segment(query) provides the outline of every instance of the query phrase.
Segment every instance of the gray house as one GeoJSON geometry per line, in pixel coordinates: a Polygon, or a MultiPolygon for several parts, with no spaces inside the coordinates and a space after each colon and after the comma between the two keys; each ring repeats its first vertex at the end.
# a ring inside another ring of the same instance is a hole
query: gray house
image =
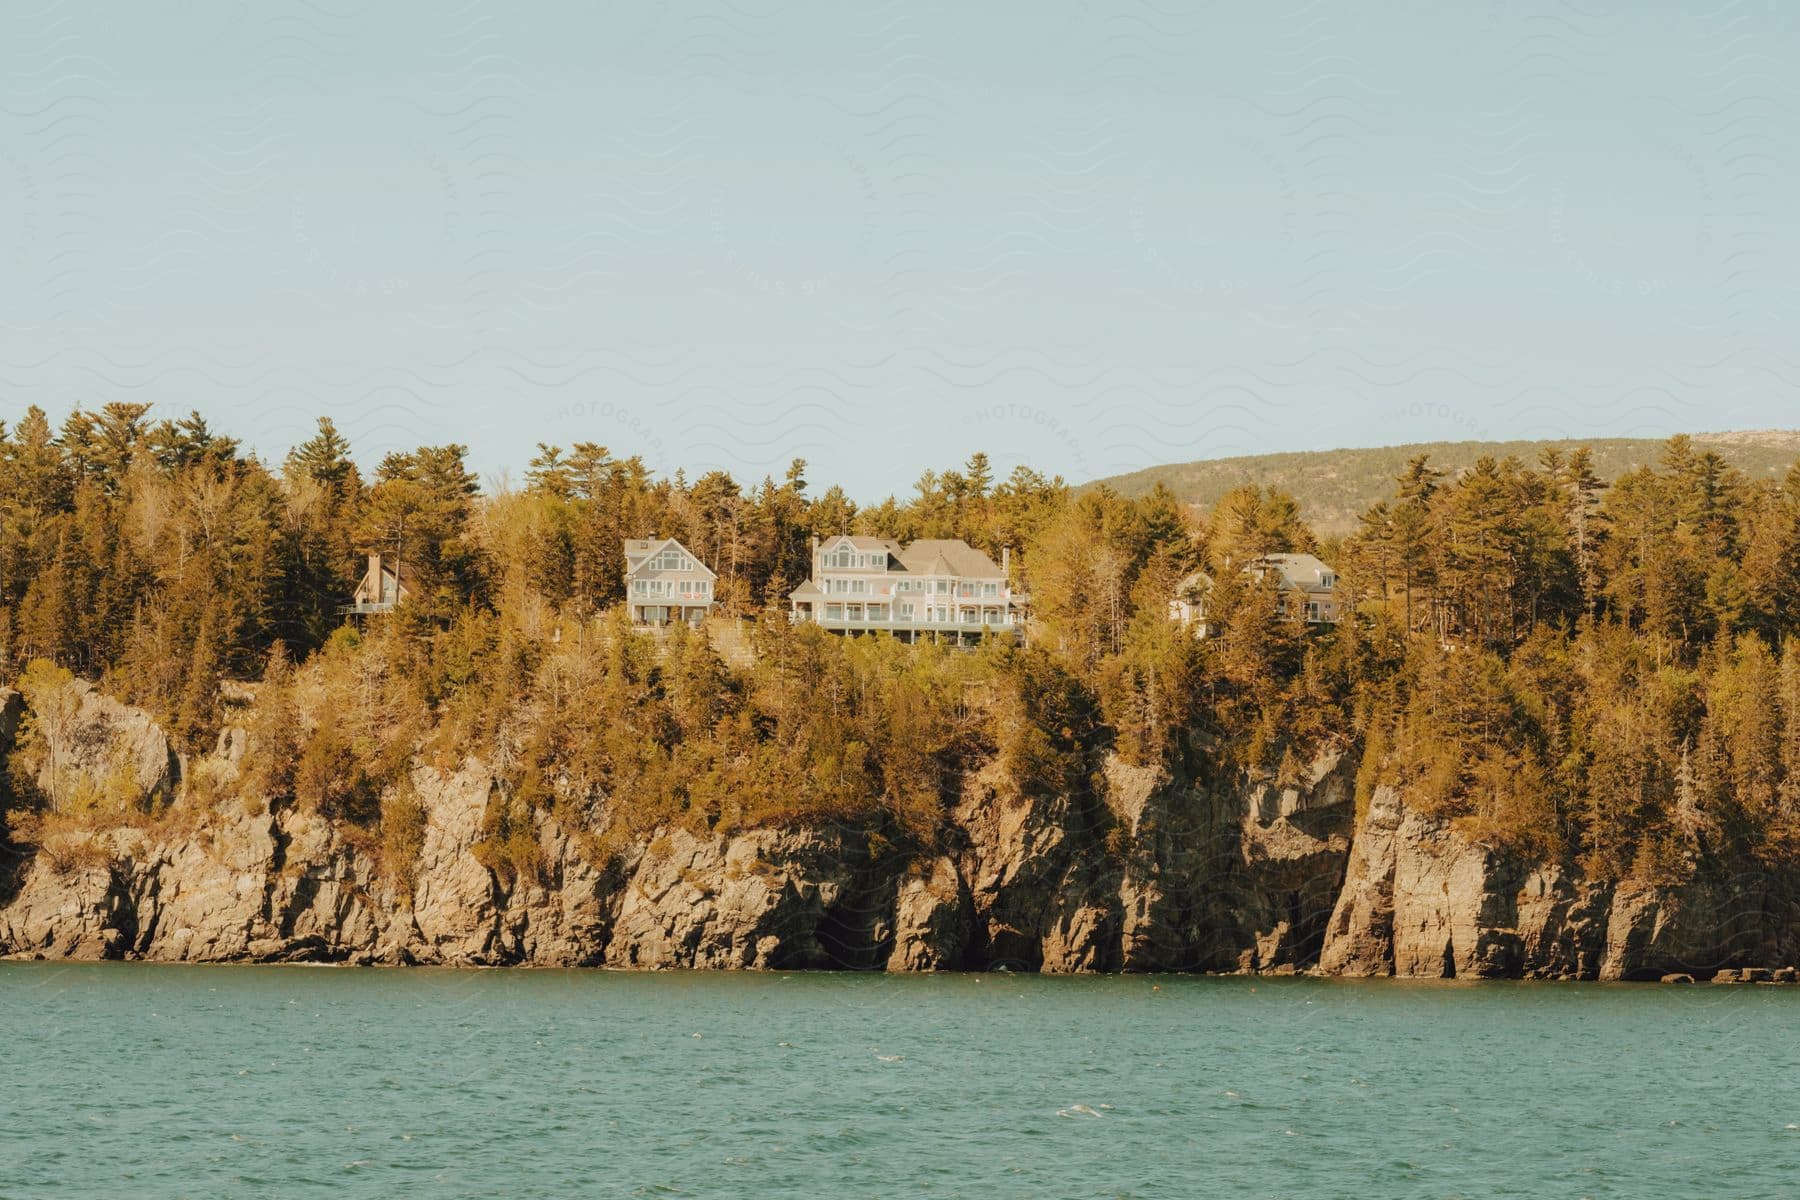
{"type": "Polygon", "coordinates": [[[715,597],[716,575],[677,539],[631,539],[624,541],[626,598],[632,622],[642,625],[665,626],[680,622],[697,625],[711,612],[715,597]]]}
{"type": "Polygon", "coordinates": [[[960,539],[920,539],[907,545],[888,539],[841,535],[814,546],[812,578],[790,593],[791,620],[814,623],[834,632],[851,633],[887,631],[911,642],[923,634],[965,641],[994,633],[1017,637],[1022,628],[1027,597],[1011,588],[1008,577],[1009,553],[1004,551],[1001,565],[960,539]]]}
{"type": "MultiPolygon", "coordinates": [[[[1259,582],[1273,582],[1277,592],[1277,610],[1282,616],[1311,625],[1334,624],[1342,620],[1343,608],[1336,591],[1337,577],[1333,569],[1309,553],[1282,553],[1256,557],[1243,568],[1244,575],[1259,582]]],[[[1199,571],[1180,581],[1169,606],[1170,618],[1194,629],[1198,637],[1207,637],[1216,631],[1207,611],[1207,599],[1213,583],[1211,577],[1199,571]]]]}

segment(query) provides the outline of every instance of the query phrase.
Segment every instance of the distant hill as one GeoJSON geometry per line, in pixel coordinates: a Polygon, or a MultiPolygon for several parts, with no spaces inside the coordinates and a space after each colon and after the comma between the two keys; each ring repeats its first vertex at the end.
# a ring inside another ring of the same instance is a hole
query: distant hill
{"type": "MultiPolygon", "coordinates": [[[[1387,447],[1243,456],[1160,466],[1095,481],[1130,497],[1146,493],[1161,481],[1182,500],[1208,508],[1233,487],[1249,482],[1274,485],[1297,497],[1312,528],[1328,536],[1353,531],[1358,515],[1377,501],[1392,495],[1394,480],[1411,457],[1424,451],[1441,470],[1462,471],[1482,455],[1515,456],[1532,463],[1546,446],[1567,450],[1586,445],[1594,455],[1596,473],[1607,481],[1659,456],[1663,441],[1645,438],[1606,438],[1533,441],[1420,443],[1387,447]]],[[[1691,434],[1697,449],[1712,449],[1752,478],[1781,475],[1800,458],[1800,431],[1772,430],[1691,434]]]]}

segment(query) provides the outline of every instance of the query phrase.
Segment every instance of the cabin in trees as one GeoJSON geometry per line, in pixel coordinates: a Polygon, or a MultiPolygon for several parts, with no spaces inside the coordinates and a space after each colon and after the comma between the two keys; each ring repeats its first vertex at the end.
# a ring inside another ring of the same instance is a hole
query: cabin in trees
{"type": "MultiPolygon", "coordinates": [[[[1273,583],[1277,591],[1277,611],[1282,615],[1312,625],[1334,624],[1342,619],[1342,606],[1337,595],[1337,576],[1333,569],[1311,554],[1283,553],[1259,556],[1243,568],[1244,575],[1253,581],[1273,583]]],[[[1196,572],[1180,582],[1170,603],[1170,618],[1186,626],[1194,626],[1197,636],[1208,636],[1215,631],[1207,613],[1207,600],[1212,587],[1212,579],[1203,572],[1196,572]]]]}
{"type": "Polygon", "coordinates": [[[790,594],[791,619],[841,633],[888,632],[912,642],[924,635],[972,642],[987,633],[1016,637],[1022,629],[1026,596],[1011,589],[1008,574],[1010,551],[1003,551],[1001,564],[959,539],[921,539],[904,546],[894,540],[841,535],[813,545],[811,578],[790,594]]]}
{"type": "Polygon", "coordinates": [[[715,598],[716,574],[675,538],[659,539],[629,539],[624,542],[626,596],[631,619],[636,625],[665,626],[677,623],[699,624],[711,611],[715,598]]]}
{"type": "Polygon", "coordinates": [[[356,588],[350,605],[344,606],[343,612],[359,615],[389,612],[413,597],[415,580],[413,572],[400,560],[386,561],[380,553],[370,553],[367,559],[367,567],[356,588]]]}

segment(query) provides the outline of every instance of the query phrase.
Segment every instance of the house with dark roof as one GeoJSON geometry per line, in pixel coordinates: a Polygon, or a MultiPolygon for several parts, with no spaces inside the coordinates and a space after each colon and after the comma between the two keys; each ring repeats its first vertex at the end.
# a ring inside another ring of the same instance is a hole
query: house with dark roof
{"type": "Polygon", "coordinates": [[[1016,638],[1021,633],[1027,597],[1013,589],[1009,581],[1010,551],[1003,551],[1001,564],[959,539],[920,539],[905,545],[891,539],[842,535],[814,544],[812,577],[790,593],[791,617],[795,622],[811,622],[838,633],[888,632],[912,642],[922,635],[968,641],[992,633],[1016,638]]]}
{"type": "Polygon", "coordinates": [[[351,604],[340,607],[344,614],[363,615],[391,612],[398,606],[412,598],[416,590],[415,573],[401,559],[387,560],[379,553],[370,553],[367,558],[367,568],[356,586],[351,604]]]}
{"type": "Polygon", "coordinates": [[[626,600],[633,623],[648,626],[664,626],[680,623],[697,625],[711,612],[715,599],[716,574],[675,538],[657,539],[629,539],[624,542],[626,600]]]}

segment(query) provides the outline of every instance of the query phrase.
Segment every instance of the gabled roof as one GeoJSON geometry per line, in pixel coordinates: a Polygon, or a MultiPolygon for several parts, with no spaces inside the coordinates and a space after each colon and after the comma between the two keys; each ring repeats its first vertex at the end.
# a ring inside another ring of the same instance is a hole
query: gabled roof
{"type": "Polygon", "coordinates": [[[666,548],[672,547],[687,555],[694,565],[694,570],[675,572],[664,572],[664,574],[687,576],[703,576],[709,579],[717,579],[716,574],[695,554],[673,537],[660,539],[628,539],[624,542],[626,562],[626,576],[634,575],[659,552],[666,548]]]}
{"type": "Polygon", "coordinates": [[[1287,585],[1309,592],[1320,593],[1330,593],[1335,585],[1326,582],[1326,576],[1334,576],[1335,572],[1314,555],[1303,553],[1283,553],[1263,556],[1260,562],[1277,571],[1287,585]]]}
{"type": "MultiPolygon", "coordinates": [[[[380,562],[380,570],[383,576],[391,576],[395,578],[398,590],[404,593],[413,593],[417,591],[417,574],[413,567],[403,559],[397,567],[384,558],[380,562]]],[[[365,566],[365,571],[358,581],[353,593],[359,597],[370,591],[379,598],[382,589],[371,587],[370,570],[365,566]]]]}
{"type": "Polygon", "coordinates": [[[792,591],[788,597],[792,600],[816,600],[824,598],[824,594],[812,581],[808,580],[792,591]]]}
{"type": "MultiPolygon", "coordinates": [[[[1254,574],[1265,570],[1274,571],[1281,585],[1314,594],[1331,595],[1336,582],[1326,583],[1326,576],[1335,576],[1333,569],[1313,555],[1304,553],[1282,553],[1262,556],[1252,560],[1243,567],[1244,574],[1254,574]]],[[[1213,581],[1205,571],[1195,571],[1176,584],[1175,595],[1180,597],[1209,590],[1213,581]]]]}
{"type": "Polygon", "coordinates": [[[853,548],[864,551],[887,549],[891,552],[898,550],[898,544],[892,540],[866,536],[844,534],[836,535],[823,540],[820,547],[821,551],[835,547],[840,544],[847,544],[853,548]]]}
{"type": "Polygon", "coordinates": [[[1000,579],[1004,572],[986,554],[959,539],[919,539],[906,546],[897,556],[908,573],[924,575],[949,575],[966,578],[1000,579]]]}

